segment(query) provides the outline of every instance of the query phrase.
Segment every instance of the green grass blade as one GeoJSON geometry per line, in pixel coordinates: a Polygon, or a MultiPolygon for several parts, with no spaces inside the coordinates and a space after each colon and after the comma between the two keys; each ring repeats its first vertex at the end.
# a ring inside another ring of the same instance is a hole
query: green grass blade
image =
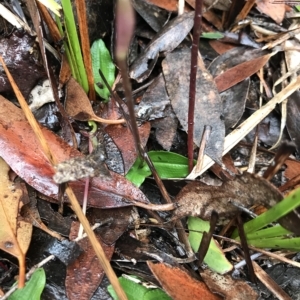
{"type": "MultiPolygon", "coordinates": [[[[287,214],[296,208],[300,205],[300,189],[297,189],[297,190],[291,193],[281,201],[264,213],[260,215],[254,219],[244,224],[244,228],[246,235],[252,232],[254,232],[262,228],[279,219],[287,214]]],[[[237,231],[235,231],[232,236],[234,238],[238,237],[237,236],[237,231]]]]}
{"type": "Polygon", "coordinates": [[[79,76],[78,81],[85,91],[86,92],[88,92],[88,83],[87,76],[84,65],[79,41],[76,26],[72,8],[70,0],[62,0],[61,3],[63,8],[65,23],[67,34],[69,38],[70,43],[69,44],[70,48],[70,52],[74,55],[75,62],[77,65],[79,76]]]}
{"type": "Polygon", "coordinates": [[[270,238],[268,239],[261,239],[249,240],[247,239],[248,244],[255,247],[259,248],[263,248],[282,249],[286,249],[294,251],[295,250],[299,251],[300,249],[300,238],[270,238]]]}
{"type": "MultiPolygon", "coordinates": [[[[276,225],[276,226],[260,230],[250,233],[247,234],[247,239],[251,240],[258,239],[264,239],[269,238],[280,237],[289,234],[291,234],[292,233],[281,226],[280,225],[276,225]]],[[[238,239],[239,241],[239,238],[238,239]]]]}

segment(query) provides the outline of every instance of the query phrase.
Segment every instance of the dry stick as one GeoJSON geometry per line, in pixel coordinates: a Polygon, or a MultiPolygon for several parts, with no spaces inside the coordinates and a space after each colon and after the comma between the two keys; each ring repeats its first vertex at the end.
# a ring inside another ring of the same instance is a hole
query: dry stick
{"type": "MultiPolygon", "coordinates": [[[[245,121],[229,134],[225,137],[224,144],[224,149],[222,155],[224,155],[230,151],[233,147],[241,141],[244,136],[245,136],[259,123],[275,108],[275,106],[283,101],[287,98],[296,90],[300,87],[300,76],[298,76],[296,80],[292,82],[285,88],[281,92],[276,95],[266,104],[254,113],[245,121]]],[[[205,154],[203,163],[203,167],[200,174],[198,176],[200,175],[212,166],[214,162],[211,158],[206,155],[205,154]]],[[[196,178],[188,175],[187,179],[194,179],[196,178]]]]}
{"type": "Polygon", "coordinates": [[[200,143],[199,150],[198,154],[197,163],[194,170],[195,170],[195,173],[199,173],[201,171],[203,163],[204,153],[207,142],[211,133],[211,131],[212,127],[209,125],[205,125],[204,128],[202,136],[200,143]]]}
{"type": "MultiPolygon", "coordinates": [[[[263,249],[258,248],[248,245],[248,248],[254,250],[254,251],[262,253],[268,256],[283,262],[289,264],[298,268],[300,268],[300,263],[287,258],[274,253],[263,249]]],[[[213,236],[216,238],[225,240],[226,241],[237,245],[241,245],[241,242],[233,239],[218,235],[214,234],[213,236]]]]}
{"type": "Polygon", "coordinates": [[[86,7],[85,0],[77,0],[75,1],[76,5],[77,15],[79,26],[80,37],[81,41],[81,45],[83,56],[84,63],[87,75],[88,82],[89,88],[89,94],[90,100],[91,100],[95,101],[96,97],[95,92],[94,82],[94,78],[92,70],[92,63],[90,51],[90,44],[88,30],[86,14],[86,7]]]}
{"type": "MultiPolygon", "coordinates": [[[[82,224],[84,229],[88,236],[101,265],[108,278],[120,299],[128,299],[120,284],[117,277],[114,272],[108,260],[102,247],[98,241],[93,231],[90,226],[88,221],[83,213],[74,193],[70,187],[66,184],[66,193],[69,198],[71,205],[79,220],[82,224]]],[[[0,57],[0,61],[12,86],[15,93],[28,121],[33,129],[42,147],[42,149],[52,166],[57,164],[57,159],[50,150],[40,127],[28,106],[24,98],[10,73],[7,68],[1,56],[0,57]]]]}
{"type": "Polygon", "coordinates": [[[264,173],[263,176],[266,180],[271,180],[279,170],[285,162],[286,160],[290,155],[291,154],[296,151],[296,147],[294,143],[292,142],[285,142],[280,145],[280,146],[275,155],[273,162],[272,162],[264,173]]]}
{"type": "Polygon", "coordinates": [[[254,261],[252,261],[252,262],[254,269],[256,275],[263,284],[280,300],[291,300],[292,298],[286,293],[283,290],[264,270],[254,261]]]}
{"type": "Polygon", "coordinates": [[[250,279],[252,283],[256,283],[256,280],[254,271],[250,256],[249,249],[247,241],[246,236],[240,214],[238,214],[237,218],[238,232],[240,237],[242,249],[244,250],[244,257],[247,264],[248,269],[250,277],[250,279]]]}
{"type": "Polygon", "coordinates": [[[193,150],[194,144],[193,140],[194,132],[194,111],[195,107],[196,87],[196,78],[198,67],[197,69],[198,59],[198,50],[199,40],[201,32],[202,16],[202,10],[203,0],[196,0],[195,12],[193,33],[193,37],[191,53],[191,67],[190,76],[189,97],[188,120],[188,158],[189,172],[191,172],[193,168],[193,150]]]}

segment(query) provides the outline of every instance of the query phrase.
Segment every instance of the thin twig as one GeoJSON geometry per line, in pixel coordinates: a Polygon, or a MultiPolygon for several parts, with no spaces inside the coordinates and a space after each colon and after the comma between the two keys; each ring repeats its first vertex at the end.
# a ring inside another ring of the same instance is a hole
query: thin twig
{"type": "Polygon", "coordinates": [[[193,35],[193,39],[191,53],[191,68],[190,77],[189,98],[188,121],[188,156],[189,172],[191,172],[193,168],[193,148],[194,144],[193,139],[194,133],[193,135],[194,129],[194,111],[195,107],[196,87],[196,78],[198,67],[197,69],[198,59],[198,50],[199,40],[201,32],[202,16],[202,10],[203,0],[196,0],[195,13],[194,22],[193,35]]]}

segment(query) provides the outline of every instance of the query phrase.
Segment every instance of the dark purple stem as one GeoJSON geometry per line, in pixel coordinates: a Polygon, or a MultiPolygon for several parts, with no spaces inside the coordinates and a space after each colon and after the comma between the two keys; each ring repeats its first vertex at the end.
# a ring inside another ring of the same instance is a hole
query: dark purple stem
{"type": "Polygon", "coordinates": [[[202,10],[203,0],[196,0],[195,13],[194,22],[193,35],[193,39],[191,53],[191,64],[190,81],[189,98],[188,121],[188,155],[189,171],[191,172],[193,168],[193,142],[194,120],[195,97],[196,95],[196,80],[197,70],[198,50],[199,40],[201,32],[202,18],[202,10]]]}

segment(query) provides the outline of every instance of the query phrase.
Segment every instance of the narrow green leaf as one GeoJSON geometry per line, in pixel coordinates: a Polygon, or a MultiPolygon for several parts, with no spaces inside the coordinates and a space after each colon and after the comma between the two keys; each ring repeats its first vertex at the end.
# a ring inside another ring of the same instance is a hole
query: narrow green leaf
{"type": "Polygon", "coordinates": [[[40,300],[41,295],[43,290],[45,286],[46,280],[45,272],[43,268],[38,268],[33,274],[28,282],[26,283],[24,288],[16,290],[8,299],[11,300],[40,300]]]}
{"type": "MultiPolygon", "coordinates": [[[[138,283],[126,278],[120,276],[119,281],[120,283],[129,300],[157,300],[155,299],[164,300],[171,300],[171,299],[165,292],[160,289],[149,289],[146,287],[138,283]]],[[[118,298],[111,284],[107,288],[107,289],[111,296],[114,300],[118,300],[118,298]]]]}
{"type": "Polygon", "coordinates": [[[115,66],[113,62],[110,54],[103,41],[100,39],[94,42],[91,48],[92,66],[95,84],[95,89],[98,95],[106,101],[110,100],[109,99],[110,93],[103,81],[99,73],[99,69],[101,70],[105,77],[109,85],[112,86],[115,80],[115,66]]]}
{"type": "MultiPolygon", "coordinates": [[[[227,260],[223,252],[213,238],[210,243],[209,248],[205,257],[204,261],[208,266],[212,270],[220,274],[224,274],[230,271],[233,267],[231,263],[227,260]]],[[[202,219],[194,217],[189,217],[188,220],[189,237],[189,241],[194,252],[198,251],[202,237],[204,231],[209,232],[209,221],[203,221],[202,219]]]]}
{"type": "Polygon", "coordinates": [[[300,249],[300,238],[287,238],[289,237],[282,238],[284,237],[278,238],[277,236],[277,238],[257,239],[253,240],[249,240],[247,239],[248,244],[255,247],[262,248],[282,249],[287,249],[293,251],[299,251],[300,249]]]}
{"type": "MultiPolygon", "coordinates": [[[[271,208],[264,213],[258,216],[254,219],[244,224],[244,228],[246,235],[249,233],[254,232],[264,227],[286,215],[300,205],[300,189],[297,189],[297,190],[291,193],[281,201],[271,208]]],[[[237,232],[235,231],[233,235],[233,238],[237,237],[237,232]]]]}
{"type": "Polygon", "coordinates": [[[78,71],[78,76],[77,80],[86,92],[88,92],[88,83],[87,76],[83,61],[80,44],[79,41],[73,12],[71,2],[70,0],[62,0],[61,2],[64,14],[65,25],[66,29],[66,34],[68,38],[69,42],[69,47],[70,53],[73,57],[75,63],[76,63],[78,71]]]}
{"type": "MultiPolygon", "coordinates": [[[[156,169],[159,175],[162,179],[179,178],[185,178],[188,174],[188,159],[185,157],[178,154],[172,152],[162,151],[149,151],[148,154],[156,169]]],[[[136,185],[139,186],[144,182],[145,178],[151,175],[151,172],[147,164],[139,158],[138,158],[125,177],[136,185]]]]}
{"type": "Polygon", "coordinates": [[[152,289],[147,291],[143,299],[144,300],[172,300],[172,298],[167,295],[163,290],[159,289],[152,289]]]}
{"type": "MultiPolygon", "coordinates": [[[[288,234],[290,234],[292,233],[281,226],[280,225],[276,225],[276,226],[259,230],[258,231],[247,234],[247,239],[251,240],[258,239],[264,239],[268,238],[281,237],[288,234]]],[[[238,238],[237,238],[238,240],[240,239],[238,238]]]]}
{"type": "Polygon", "coordinates": [[[219,39],[224,37],[224,34],[223,34],[219,32],[204,32],[201,34],[201,38],[212,39],[219,39]]]}

